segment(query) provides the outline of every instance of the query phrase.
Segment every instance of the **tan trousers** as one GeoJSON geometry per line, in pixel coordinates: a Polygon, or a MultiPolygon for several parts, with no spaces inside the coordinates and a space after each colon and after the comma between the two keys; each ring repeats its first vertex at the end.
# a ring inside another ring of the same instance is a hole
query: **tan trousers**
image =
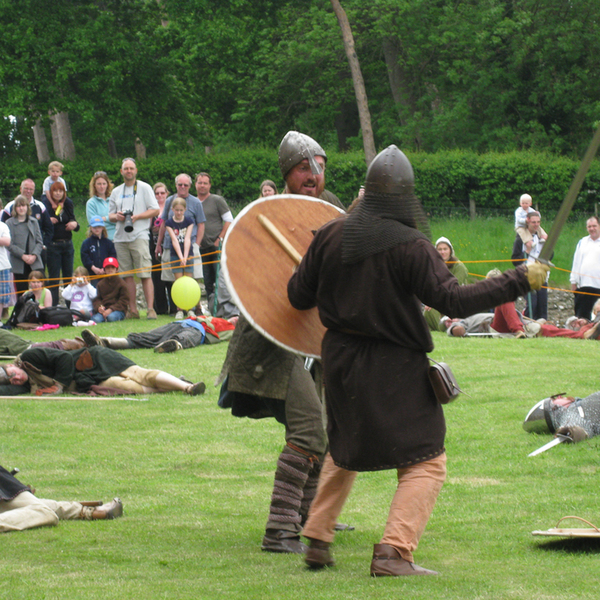
{"type": "Polygon", "coordinates": [[[156,388],[156,375],[161,371],[146,369],[137,365],[128,368],[118,375],[111,377],[100,383],[100,385],[119,389],[129,393],[137,394],[148,393],[147,388],[156,388]]]}
{"type": "MultiPolygon", "coordinates": [[[[417,547],[420,538],[426,526],[446,477],[446,455],[443,454],[435,458],[397,471],[398,477],[398,487],[392,500],[384,534],[380,543],[387,544],[396,548],[404,559],[410,562],[414,562],[412,553],[417,547]]],[[[316,496],[312,504],[307,522],[302,532],[305,537],[316,539],[331,543],[334,538],[334,527],[358,473],[337,467],[328,453],[322,468],[316,496]]]]}
{"type": "Polygon", "coordinates": [[[83,506],[77,502],[59,502],[51,500],[39,499],[29,492],[22,492],[12,500],[6,501],[0,501],[0,532],[18,531],[43,526],[52,526],[57,525],[59,520],[80,519],[83,506]]]}

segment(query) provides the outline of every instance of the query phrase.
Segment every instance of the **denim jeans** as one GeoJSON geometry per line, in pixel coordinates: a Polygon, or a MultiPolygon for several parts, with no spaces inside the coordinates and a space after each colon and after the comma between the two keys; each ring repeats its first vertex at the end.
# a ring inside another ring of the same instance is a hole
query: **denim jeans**
{"type": "Polygon", "coordinates": [[[125,316],[125,312],[115,310],[110,313],[106,319],[99,313],[95,313],[92,317],[92,320],[96,322],[96,323],[109,322],[124,320],[125,316]]]}

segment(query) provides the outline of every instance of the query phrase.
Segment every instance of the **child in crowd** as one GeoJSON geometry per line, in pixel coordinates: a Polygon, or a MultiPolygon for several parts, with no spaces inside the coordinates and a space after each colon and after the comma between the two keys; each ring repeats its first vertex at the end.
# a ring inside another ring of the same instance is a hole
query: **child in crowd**
{"type": "Polygon", "coordinates": [[[29,290],[33,292],[35,299],[38,303],[40,308],[46,308],[52,306],[52,296],[49,289],[44,286],[45,275],[42,271],[35,270],[30,273],[28,278],[29,284],[29,290]]]}
{"type": "MultiPolygon", "coordinates": [[[[11,244],[11,239],[10,232],[6,223],[0,221],[0,315],[3,315],[3,311],[9,307],[15,304],[15,295],[12,282],[12,271],[7,247],[11,244]]],[[[5,318],[9,318],[7,314],[5,318]]]]}
{"type": "Polygon", "coordinates": [[[92,319],[93,306],[92,301],[97,295],[97,290],[88,280],[89,273],[85,267],[80,266],[76,268],[70,284],[63,289],[62,295],[65,300],[70,302],[70,309],[80,314],[73,314],[74,324],[81,325],[95,325],[96,323],[92,319]]]}
{"type": "MultiPolygon", "coordinates": [[[[106,258],[112,257],[116,258],[116,250],[113,242],[108,238],[108,234],[102,218],[97,215],[91,218],[86,240],[83,241],[80,251],[80,255],[82,263],[89,273],[98,276],[104,274],[103,263],[106,258]]],[[[93,286],[97,286],[98,282],[98,277],[93,277],[91,281],[93,286]]]]}
{"type": "Polygon", "coordinates": [[[65,180],[61,177],[63,172],[63,166],[60,162],[56,161],[51,161],[48,166],[48,176],[43,183],[42,194],[48,195],[50,188],[53,183],[60,182],[64,185],[66,192],[67,186],[65,180]]]}
{"type": "MultiPolygon", "coordinates": [[[[523,194],[520,198],[520,207],[515,210],[515,230],[529,251],[530,247],[531,247],[532,237],[526,226],[526,219],[529,212],[535,212],[535,210],[532,206],[532,197],[528,194],[523,194]]],[[[540,238],[544,240],[547,239],[547,234],[540,226],[539,233],[540,238]]]]}
{"type": "MultiPolygon", "coordinates": [[[[174,216],[166,220],[165,224],[166,230],[171,238],[172,248],[176,253],[179,258],[179,264],[175,263],[172,268],[176,280],[187,274],[193,278],[193,251],[191,237],[194,224],[193,219],[185,216],[186,204],[184,199],[179,197],[174,199],[171,205],[171,209],[174,216]]],[[[178,307],[175,317],[177,320],[185,318],[184,311],[178,307]]],[[[195,311],[189,310],[187,316],[195,316],[195,311]]]]}
{"type": "Polygon", "coordinates": [[[129,303],[129,294],[124,281],[116,274],[119,267],[117,259],[113,257],[107,257],[103,263],[103,268],[106,275],[102,277],[97,286],[97,295],[93,302],[94,313],[91,319],[97,323],[106,321],[110,322],[123,320],[129,303]]]}

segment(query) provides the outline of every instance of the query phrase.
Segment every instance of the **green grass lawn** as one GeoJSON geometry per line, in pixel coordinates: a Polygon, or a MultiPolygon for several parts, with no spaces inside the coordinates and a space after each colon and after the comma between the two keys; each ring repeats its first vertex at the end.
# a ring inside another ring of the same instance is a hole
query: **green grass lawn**
{"type": "MultiPolygon", "coordinates": [[[[254,421],[235,418],[217,407],[218,390],[212,384],[225,357],[226,344],[196,348],[165,356],[141,349],[125,352],[139,364],[208,382],[206,395],[192,398],[178,393],[149,396],[147,402],[92,400],[1,400],[3,412],[0,440],[0,459],[5,468],[20,467],[23,481],[36,486],[39,496],[57,499],[108,499],[120,495],[125,507],[124,519],[104,522],[63,521],[56,527],[2,535],[2,599],[160,599],[164,598],[241,599],[354,599],[379,598],[448,599],[597,599],[597,575],[600,541],[549,541],[531,536],[531,530],[552,528],[560,517],[574,513],[600,525],[597,501],[599,466],[597,438],[574,446],[562,445],[531,459],[526,455],[552,438],[524,433],[520,424],[533,403],[558,391],[583,396],[599,389],[598,374],[591,368],[600,355],[600,346],[593,341],[553,339],[512,340],[496,339],[458,339],[435,333],[433,358],[449,361],[466,395],[445,409],[447,423],[448,479],[415,557],[418,563],[442,573],[440,577],[372,580],[368,574],[373,543],[379,542],[394,487],[394,471],[360,474],[341,519],[357,528],[337,535],[334,550],[337,566],[325,572],[307,572],[300,557],[263,553],[259,550],[267,515],[276,460],[283,444],[283,428],[272,420],[254,421]]],[[[130,321],[96,326],[97,334],[118,336],[167,322],[164,316],[156,322],[130,321]]],[[[27,333],[27,339],[45,340],[78,333],[76,327],[56,331],[27,333]]]]}

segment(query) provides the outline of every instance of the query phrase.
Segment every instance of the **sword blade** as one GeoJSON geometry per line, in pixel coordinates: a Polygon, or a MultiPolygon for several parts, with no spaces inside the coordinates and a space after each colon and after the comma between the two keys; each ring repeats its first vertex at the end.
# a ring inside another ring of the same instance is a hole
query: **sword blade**
{"type": "Polygon", "coordinates": [[[581,164],[557,214],[547,238],[539,255],[540,262],[549,263],[551,257],[556,243],[572,209],[592,161],[600,145],[600,125],[599,125],[585,154],[581,164]]]}
{"type": "Polygon", "coordinates": [[[560,437],[558,437],[553,439],[553,440],[534,451],[528,455],[530,457],[535,456],[565,441],[565,439],[560,437]]]}

